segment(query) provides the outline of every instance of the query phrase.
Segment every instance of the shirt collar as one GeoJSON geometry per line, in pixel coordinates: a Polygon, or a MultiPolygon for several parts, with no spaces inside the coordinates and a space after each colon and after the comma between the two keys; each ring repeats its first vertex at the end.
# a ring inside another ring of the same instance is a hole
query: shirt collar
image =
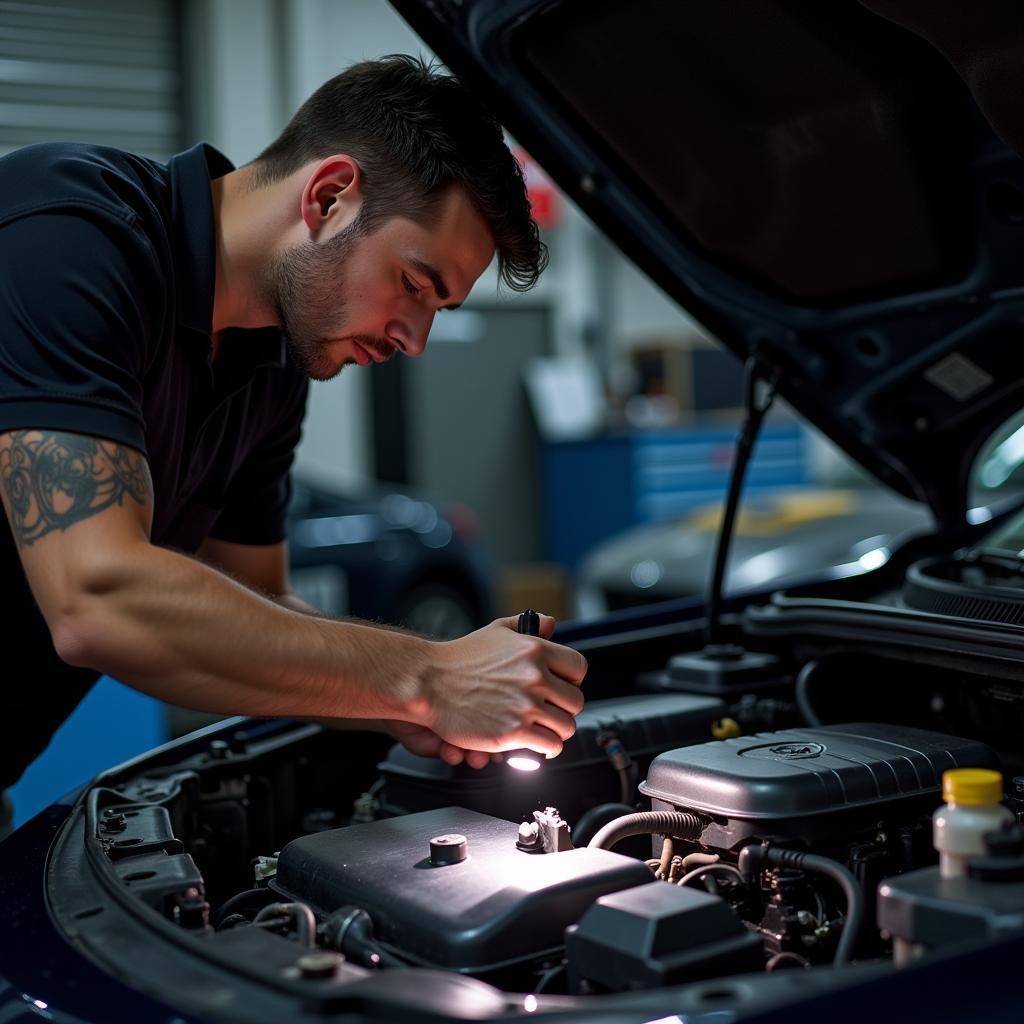
{"type": "MultiPolygon", "coordinates": [[[[235,170],[233,164],[218,150],[206,143],[200,143],[170,159],[168,166],[170,184],[176,284],[176,310],[178,327],[201,333],[208,346],[211,335],[215,282],[215,226],[210,181],[235,170]]],[[[232,346],[239,359],[251,370],[266,366],[286,366],[286,346],[281,332],[276,328],[245,331],[246,345],[232,346]]]]}
{"type": "Polygon", "coordinates": [[[211,180],[232,171],[235,167],[220,152],[205,143],[201,143],[173,157],[168,164],[171,192],[173,233],[175,242],[176,310],[178,325],[203,333],[208,337],[211,333],[215,279],[215,239],[212,197],[210,187],[211,180]]]}

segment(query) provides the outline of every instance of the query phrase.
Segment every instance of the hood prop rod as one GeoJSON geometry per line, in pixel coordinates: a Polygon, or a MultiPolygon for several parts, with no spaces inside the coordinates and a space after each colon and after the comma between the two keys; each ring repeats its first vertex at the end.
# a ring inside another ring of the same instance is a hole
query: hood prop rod
{"type": "Polygon", "coordinates": [[[706,645],[704,654],[713,656],[716,649],[725,648],[721,620],[724,580],[737,511],[748,464],[763,422],[774,401],[778,379],[777,369],[766,371],[754,357],[745,363],[744,402],[745,417],[736,442],[735,455],[730,475],[723,517],[717,537],[707,593],[706,645]]]}

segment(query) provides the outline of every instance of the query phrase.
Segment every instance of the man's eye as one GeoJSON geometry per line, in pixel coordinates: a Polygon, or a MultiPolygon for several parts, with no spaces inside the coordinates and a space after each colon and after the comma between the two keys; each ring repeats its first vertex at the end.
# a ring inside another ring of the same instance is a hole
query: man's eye
{"type": "Polygon", "coordinates": [[[404,272],[403,272],[401,276],[403,286],[407,292],[414,295],[418,295],[422,289],[416,287],[404,272]]]}

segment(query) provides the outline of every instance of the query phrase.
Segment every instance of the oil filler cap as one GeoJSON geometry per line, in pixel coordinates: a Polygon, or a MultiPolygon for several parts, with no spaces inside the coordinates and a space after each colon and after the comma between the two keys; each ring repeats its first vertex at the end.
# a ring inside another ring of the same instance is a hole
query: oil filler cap
{"type": "Polygon", "coordinates": [[[468,855],[468,845],[466,837],[460,834],[448,834],[435,837],[430,840],[430,863],[434,866],[450,865],[464,861],[468,855]]]}

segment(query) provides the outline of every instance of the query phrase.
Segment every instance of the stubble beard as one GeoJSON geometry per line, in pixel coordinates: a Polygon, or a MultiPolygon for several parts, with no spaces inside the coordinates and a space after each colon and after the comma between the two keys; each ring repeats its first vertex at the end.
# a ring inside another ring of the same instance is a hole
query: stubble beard
{"type": "Polygon", "coordinates": [[[264,301],[275,311],[294,363],[311,380],[325,381],[334,378],[352,359],[337,363],[330,357],[329,344],[339,337],[339,327],[344,321],[344,262],[351,254],[359,231],[354,223],[342,230],[330,241],[320,245],[307,240],[275,258],[267,268],[264,284],[264,301]]]}

